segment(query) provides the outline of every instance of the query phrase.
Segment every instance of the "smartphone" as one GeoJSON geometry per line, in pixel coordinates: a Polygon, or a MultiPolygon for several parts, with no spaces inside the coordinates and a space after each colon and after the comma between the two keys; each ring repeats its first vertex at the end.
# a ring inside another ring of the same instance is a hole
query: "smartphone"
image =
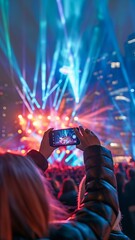
{"type": "MultiPolygon", "coordinates": [[[[76,135],[74,130],[75,128],[70,128],[66,129],[52,130],[49,134],[49,138],[50,146],[57,147],[61,146],[76,145],[80,144],[80,141],[76,135]]],[[[77,128],[75,129],[77,129],[80,130],[77,128]]]]}

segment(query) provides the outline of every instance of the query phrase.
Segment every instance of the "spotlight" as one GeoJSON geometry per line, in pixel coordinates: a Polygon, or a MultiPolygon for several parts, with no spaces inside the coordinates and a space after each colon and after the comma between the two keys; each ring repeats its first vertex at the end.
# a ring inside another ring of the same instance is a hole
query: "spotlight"
{"type": "Polygon", "coordinates": [[[38,119],[42,119],[42,115],[40,115],[39,114],[38,119]]]}
{"type": "Polygon", "coordinates": [[[78,116],[74,117],[74,121],[78,121],[78,117],[76,117],[78,116]]]}
{"type": "Polygon", "coordinates": [[[34,118],[33,117],[32,114],[28,114],[27,118],[30,119],[34,118]]]}
{"type": "Polygon", "coordinates": [[[22,115],[18,115],[18,118],[21,119],[23,118],[22,115]]]}
{"type": "Polygon", "coordinates": [[[114,142],[110,143],[110,146],[113,147],[118,147],[120,145],[117,143],[112,143],[114,142]]]}
{"type": "Polygon", "coordinates": [[[64,66],[60,68],[59,71],[61,73],[65,75],[67,75],[73,71],[69,66],[64,66]]]}
{"type": "Polygon", "coordinates": [[[32,131],[33,130],[29,129],[28,128],[27,133],[31,133],[32,131]]]}
{"type": "Polygon", "coordinates": [[[33,124],[33,126],[38,126],[39,124],[39,122],[38,121],[34,121],[33,124]]]}

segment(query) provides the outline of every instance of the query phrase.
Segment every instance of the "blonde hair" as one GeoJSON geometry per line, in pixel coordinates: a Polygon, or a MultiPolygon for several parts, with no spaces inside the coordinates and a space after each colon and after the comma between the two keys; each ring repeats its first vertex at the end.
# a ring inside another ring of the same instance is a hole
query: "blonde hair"
{"type": "Polygon", "coordinates": [[[12,236],[17,234],[22,236],[27,237],[34,239],[36,237],[46,237],[48,234],[48,228],[49,222],[55,220],[56,215],[58,215],[59,207],[48,191],[47,182],[45,178],[44,178],[31,160],[23,156],[9,153],[0,154],[0,239],[5,239],[12,240],[12,236]],[[53,208],[54,204],[56,206],[53,208]]]}

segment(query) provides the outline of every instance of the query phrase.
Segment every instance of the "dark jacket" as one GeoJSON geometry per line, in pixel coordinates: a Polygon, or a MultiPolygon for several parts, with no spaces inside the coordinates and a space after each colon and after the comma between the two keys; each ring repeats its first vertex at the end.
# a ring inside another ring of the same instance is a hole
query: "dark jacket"
{"type": "Polygon", "coordinates": [[[74,211],[77,207],[77,198],[78,194],[77,191],[73,190],[62,194],[59,199],[67,208],[69,213],[74,212],[74,211]]]}
{"type": "Polygon", "coordinates": [[[76,211],[68,221],[54,223],[50,225],[50,232],[48,238],[50,240],[91,240],[102,239],[106,240],[108,239],[112,240],[117,239],[121,240],[128,239],[122,232],[111,232],[113,226],[115,222],[116,218],[118,214],[118,208],[119,208],[117,192],[116,187],[116,181],[113,169],[113,163],[111,153],[110,151],[101,146],[90,146],[85,150],[84,155],[84,160],[86,172],[86,192],[80,209],[76,211]]]}

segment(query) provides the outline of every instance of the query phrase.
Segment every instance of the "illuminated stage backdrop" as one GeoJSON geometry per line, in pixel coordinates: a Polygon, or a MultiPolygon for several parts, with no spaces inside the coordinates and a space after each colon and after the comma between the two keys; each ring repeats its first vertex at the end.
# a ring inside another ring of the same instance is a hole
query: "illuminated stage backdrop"
{"type": "MultiPolygon", "coordinates": [[[[135,102],[134,88],[135,84],[134,77],[129,77],[129,71],[127,63],[129,59],[129,44],[135,49],[134,41],[129,43],[128,37],[132,28],[126,30],[121,28],[125,22],[125,16],[130,11],[131,19],[135,17],[131,9],[135,4],[133,1],[121,1],[111,1],[107,0],[99,1],[79,0],[75,1],[71,0],[28,0],[22,0],[18,1],[14,0],[0,0],[1,23],[0,28],[0,48],[4,57],[0,62],[8,75],[24,104],[24,111],[20,112],[18,133],[21,137],[20,144],[18,148],[21,152],[34,146],[38,148],[42,134],[48,127],[54,127],[55,129],[80,125],[91,129],[99,136],[104,145],[110,148],[115,155],[129,155],[134,154],[132,145],[134,144],[134,122],[133,118],[135,102]],[[127,13],[121,11],[121,3],[126,7],[127,13]],[[116,24],[116,19],[121,20],[121,25],[116,24]],[[124,42],[126,42],[126,51],[124,48],[124,42]],[[121,36],[119,33],[120,27],[121,29],[121,36]]],[[[53,157],[50,160],[51,164],[56,158],[59,161],[66,160],[70,165],[82,164],[82,157],[75,147],[68,147],[66,152],[62,148],[54,153],[53,157]]]]}

